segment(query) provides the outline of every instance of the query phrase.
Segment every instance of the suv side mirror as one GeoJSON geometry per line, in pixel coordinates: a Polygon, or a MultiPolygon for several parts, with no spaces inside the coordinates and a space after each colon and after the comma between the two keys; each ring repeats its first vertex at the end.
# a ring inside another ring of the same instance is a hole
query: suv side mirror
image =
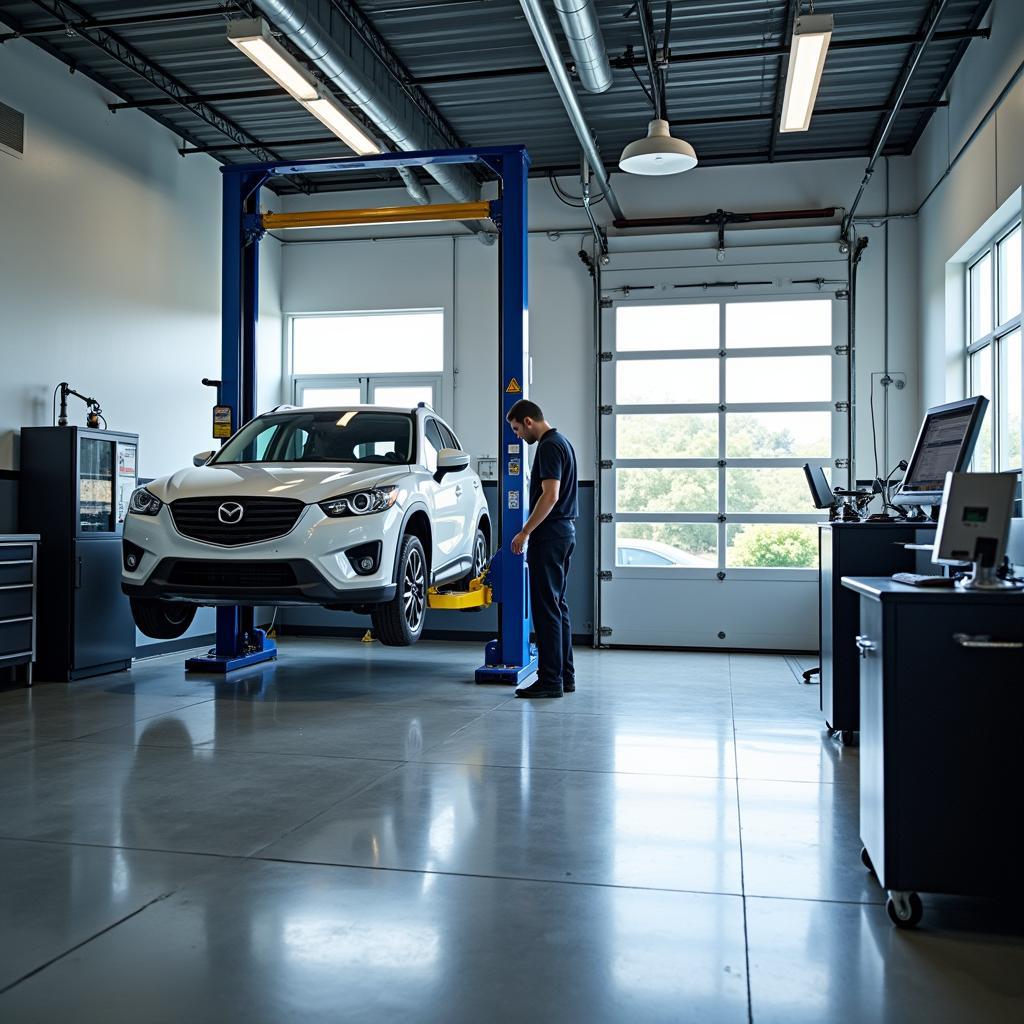
{"type": "Polygon", "coordinates": [[[213,449],[209,451],[201,452],[193,456],[193,464],[197,467],[201,467],[207,464],[213,457],[216,453],[213,449]]]}
{"type": "Polygon", "coordinates": [[[445,448],[438,453],[437,470],[434,476],[435,481],[440,483],[444,476],[449,473],[462,471],[470,467],[470,454],[457,449],[445,448]]]}

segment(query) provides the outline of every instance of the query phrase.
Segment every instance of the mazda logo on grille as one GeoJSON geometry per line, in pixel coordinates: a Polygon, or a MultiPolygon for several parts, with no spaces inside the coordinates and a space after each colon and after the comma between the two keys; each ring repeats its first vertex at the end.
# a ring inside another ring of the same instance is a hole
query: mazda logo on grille
{"type": "Polygon", "coordinates": [[[236,524],[241,522],[244,512],[243,506],[237,503],[231,502],[220,504],[217,515],[220,522],[226,524],[236,524]]]}

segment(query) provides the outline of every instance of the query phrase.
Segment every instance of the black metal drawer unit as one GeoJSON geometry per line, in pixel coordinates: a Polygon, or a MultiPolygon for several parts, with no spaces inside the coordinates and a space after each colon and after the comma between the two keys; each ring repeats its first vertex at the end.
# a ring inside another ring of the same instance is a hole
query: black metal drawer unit
{"type": "Polygon", "coordinates": [[[36,588],[38,535],[0,535],[0,670],[25,666],[26,685],[32,685],[32,666],[36,656],[36,588]]]}
{"type": "Polygon", "coordinates": [[[921,590],[880,578],[847,578],[843,584],[860,596],[860,631],[855,643],[860,665],[860,834],[864,849],[861,857],[890,895],[887,909],[895,924],[909,928],[919,921],[923,908],[917,892],[1012,898],[1022,893],[1019,847],[1012,838],[1018,825],[1022,768],[1014,730],[1024,714],[1024,591],[991,593],[921,590]]]}

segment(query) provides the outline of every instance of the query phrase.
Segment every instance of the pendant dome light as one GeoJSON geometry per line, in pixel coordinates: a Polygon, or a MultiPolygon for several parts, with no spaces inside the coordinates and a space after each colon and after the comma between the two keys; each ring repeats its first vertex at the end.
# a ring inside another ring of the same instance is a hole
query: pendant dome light
{"type": "Polygon", "coordinates": [[[672,3],[666,4],[666,17],[660,64],[656,61],[653,19],[649,0],[643,0],[635,6],[642,33],[648,73],[651,88],[648,94],[654,109],[654,118],[649,121],[646,136],[627,145],[620,156],[619,168],[627,173],[651,176],[669,175],[688,171],[697,165],[698,159],[694,147],[684,140],[672,137],[666,114],[666,69],[668,64],[672,11],[672,3]]]}
{"type": "Polygon", "coordinates": [[[646,137],[633,142],[626,146],[621,155],[619,162],[619,168],[628,173],[643,175],[666,175],[684,172],[696,166],[698,161],[694,148],[685,140],[673,138],[670,133],[668,122],[662,119],[650,120],[646,137]]]}

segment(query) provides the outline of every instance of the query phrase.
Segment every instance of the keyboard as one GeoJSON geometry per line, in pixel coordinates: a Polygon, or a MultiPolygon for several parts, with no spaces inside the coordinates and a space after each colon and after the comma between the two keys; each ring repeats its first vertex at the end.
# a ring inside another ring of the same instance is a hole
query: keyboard
{"type": "Polygon", "coordinates": [[[923,587],[952,587],[956,581],[948,577],[931,575],[923,575],[901,572],[892,575],[893,581],[909,585],[923,587]]]}

